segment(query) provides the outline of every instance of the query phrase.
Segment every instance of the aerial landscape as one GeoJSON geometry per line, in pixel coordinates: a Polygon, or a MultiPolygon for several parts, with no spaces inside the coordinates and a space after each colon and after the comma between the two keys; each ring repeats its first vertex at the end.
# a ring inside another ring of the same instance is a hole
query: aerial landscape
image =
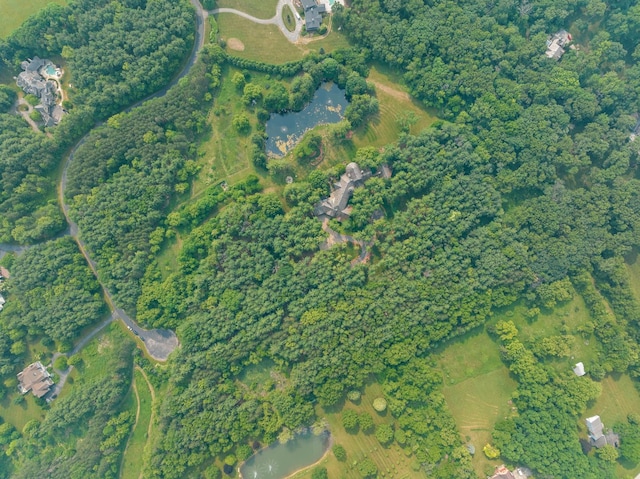
{"type": "Polygon", "coordinates": [[[0,479],[615,479],[640,479],[640,0],[629,0],[255,0],[0,0],[0,479]]]}

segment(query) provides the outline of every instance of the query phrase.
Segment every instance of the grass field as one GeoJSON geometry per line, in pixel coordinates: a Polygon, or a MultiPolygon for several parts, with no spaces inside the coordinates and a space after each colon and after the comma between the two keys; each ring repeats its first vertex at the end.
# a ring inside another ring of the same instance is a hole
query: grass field
{"type": "Polygon", "coordinates": [[[217,0],[217,8],[233,8],[244,12],[257,18],[266,19],[274,17],[276,13],[276,7],[279,0],[217,0]]]}
{"type": "Polygon", "coordinates": [[[18,404],[13,404],[13,399],[19,396],[17,389],[14,393],[7,395],[0,403],[0,417],[6,422],[12,424],[20,432],[25,424],[32,419],[42,420],[44,417],[44,411],[41,406],[37,405],[34,397],[30,393],[25,396],[25,400],[18,404]]]}
{"type": "MultiPolygon", "coordinates": [[[[427,477],[421,472],[415,472],[411,467],[413,458],[407,457],[401,448],[395,443],[388,448],[382,447],[373,434],[367,435],[361,432],[352,435],[346,432],[342,425],[340,413],[328,412],[319,407],[317,413],[319,418],[326,418],[335,443],[343,446],[347,453],[347,461],[339,462],[331,452],[319,463],[328,469],[328,478],[361,479],[361,476],[356,467],[357,462],[368,457],[376,464],[380,473],[377,477],[392,477],[396,479],[418,479],[427,477]]],[[[358,413],[366,412],[370,414],[376,424],[389,423],[393,422],[392,416],[388,413],[384,416],[379,415],[373,408],[371,404],[373,399],[382,395],[380,384],[374,383],[367,386],[359,404],[346,403],[345,408],[354,410],[358,413]]],[[[292,476],[297,479],[310,478],[313,468],[311,468],[292,476]]]]}
{"type": "Polygon", "coordinates": [[[633,293],[638,301],[640,301],[640,261],[636,255],[634,262],[631,265],[627,264],[627,270],[629,275],[630,285],[633,293]]]}
{"type": "Polygon", "coordinates": [[[492,442],[491,433],[496,422],[507,417],[512,413],[511,396],[517,386],[516,381],[509,376],[509,371],[504,365],[497,369],[460,382],[453,386],[444,387],[443,393],[463,439],[474,445],[476,449],[472,462],[477,473],[482,475],[487,465],[496,466],[500,464],[499,460],[491,461],[482,453],[482,449],[485,444],[492,442]]]}
{"type": "Polygon", "coordinates": [[[129,439],[124,456],[121,474],[121,479],[137,479],[142,471],[143,467],[144,450],[147,443],[148,433],[152,415],[152,398],[149,386],[140,369],[134,370],[134,390],[137,396],[139,403],[139,412],[137,424],[129,439]]]}
{"type": "Polygon", "coordinates": [[[363,128],[356,132],[353,139],[354,143],[357,147],[368,146],[374,146],[381,147],[396,141],[402,131],[402,122],[410,124],[409,133],[416,134],[432,124],[437,118],[418,102],[411,98],[400,82],[399,78],[394,78],[382,69],[378,67],[373,67],[367,80],[374,85],[377,97],[380,103],[380,113],[363,128]]]}
{"type": "Polygon", "coordinates": [[[243,51],[227,49],[230,54],[253,60],[276,64],[298,60],[311,51],[318,51],[322,47],[327,53],[337,48],[348,47],[348,42],[345,36],[338,32],[333,32],[323,39],[307,43],[293,44],[289,42],[276,25],[262,25],[254,23],[237,15],[226,13],[216,15],[221,38],[227,41],[231,38],[239,39],[245,47],[243,51]]]}
{"type": "Polygon", "coordinates": [[[30,0],[26,2],[18,0],[0,0],[0,10],[1,14],[0,27],[0,38],[5,38],[16,29],[31,15],[35,13],[50,3],[55,3],[63,5],[67,4],[68,0],[30,0]]]}
{"type": "Polygon", "coordinates": [[[288,5],[284,5],[282,12],[282,16],[286,27],[289,31],[293,32],[295,30],[296,24],[294,13],[288,5]]]}

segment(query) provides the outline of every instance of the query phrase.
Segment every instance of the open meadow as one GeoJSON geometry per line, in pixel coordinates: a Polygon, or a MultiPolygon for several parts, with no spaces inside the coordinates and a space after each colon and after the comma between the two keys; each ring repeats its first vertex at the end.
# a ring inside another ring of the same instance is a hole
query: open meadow
{"type": "Polygon", "coordinates": [[[0,38],[5,38],[20,26],[27,18],[47,5],[51,3],[56,3],[61,5],[65,5],[69,2],[66,0],[29,0],[28,2],[17,0],[0,0],[0,10],[1,14],[0,27],[0,38]]]}
{"type": "Polygon", "coordinates": [[[272,18],[276,13],[276,7],[279,0],[217,0],[216,5],[217,8],[233,8],[244,12],[257,18],[266,19],[272,18]]]}
{"type": "Polygon", "coordinates": [[[120,479],[137,479],[143,467],[144,450],[148,440],[152,417],[152,409],[153,401],[151,391],[151,386],[147,381],[141,369],[136,368],[134,372],[134,380],[131,391],[135,398],[136,407],[133,412],[136,413],[137,420],[127,444],[123,459],[120,479]]]}

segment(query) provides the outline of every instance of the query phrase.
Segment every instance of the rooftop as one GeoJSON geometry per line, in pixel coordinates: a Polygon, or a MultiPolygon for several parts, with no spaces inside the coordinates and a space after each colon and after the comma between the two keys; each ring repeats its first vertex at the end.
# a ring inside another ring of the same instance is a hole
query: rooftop
{"type": "Polygon", "coordinates": [[[46,394],[54,383],[49,373],[40,361],[31,364],[18,374],[17,378],[19,382],[18,388],[22,395],[30,391],[32,392],[35,397],[41,398],[46,394]]]}

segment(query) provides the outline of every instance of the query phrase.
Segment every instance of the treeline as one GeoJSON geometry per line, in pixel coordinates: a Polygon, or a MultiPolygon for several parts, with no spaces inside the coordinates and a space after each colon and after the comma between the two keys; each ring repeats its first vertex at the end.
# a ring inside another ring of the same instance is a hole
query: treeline
{"type": "Polygon", "coordinates": [[[152,242],[161,243],[164,237],[163,223],[169,210],[171,200],[178,194],[188,192],[190,179],[197,171],[193,141],[205,127],[207,110],[211,103],[210,84],[215,81],[211,71],[219,72],[218,64],[223,60],[218,47],[203,51],[188,77],[170,90],[165,96],[149,101],[134,110],[111,117],[105,125],[97,128],[77,150],[68,172],[68,186],[66,195],[71,205],[71,214],[78,223],[83,238],[97,262],[101,278],[115,297],[119,306],[133,311],[140,292],[140,281],[150,261],[152,242]]]}
{"type": "Polygon", "coordinates": [[[581,448],[575,424],[584,413],[589,402],[595,400],[602,392],[601,386],[587,377],[577,377],[570,370],[560,375],[536,360],[532,352],[528,350],[518,338],[518,331],[512,321],[496,323],[495,330],[502,344],[501,352],[511,372],[518,379],[518,388],[513,400],[519,412],[515,418],[499,421],[493,434],[497,447],[504,458],[514,464],[525,464],[538,473],[551,477],[612,478],[617,477],[611,461],[585,456],[581,448]]]}

